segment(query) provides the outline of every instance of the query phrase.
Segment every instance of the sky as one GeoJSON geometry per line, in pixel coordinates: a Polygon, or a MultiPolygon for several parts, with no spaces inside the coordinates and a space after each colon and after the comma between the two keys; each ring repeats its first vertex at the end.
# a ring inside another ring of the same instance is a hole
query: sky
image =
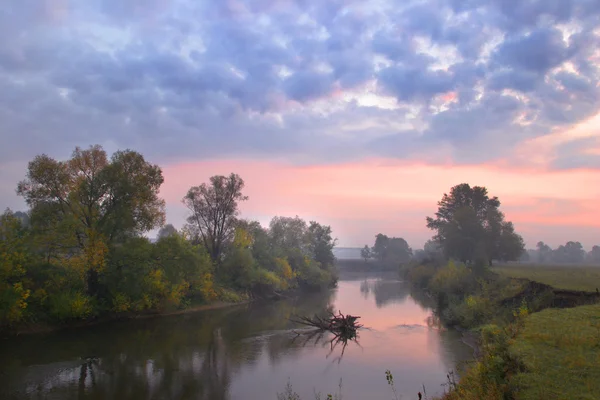
{"type": "Polygon", "coordinates": [[[600,4],[595,0],[329,0],[5,0],[0,15],[0,208],[25,209],[24,201],[15,194],[16,183],[25,177],[27,162],[40,153],[66,160],[74,148],[100,144],[110,153],[127,148],[141,152],[150,162],[161,165],[165,179],[160,195],[167,201],[167,221],[180,228],[187,213],[180,201],[189,187],[205,182],[211,175],[237,173],[245,180],[249,200],[241,206],[242,216],[266,223],[275,215],[298,216],[331,225],[340,247],[371,245],[377,232],[404,238],[416,249],[433,234],[425,228],[425,217],[436,212],[436,204],[451,187],[464,182],[487,187],[530,248],[541,239],[553,247],[577,239],[588,249],[600,242],[600,4]]]}

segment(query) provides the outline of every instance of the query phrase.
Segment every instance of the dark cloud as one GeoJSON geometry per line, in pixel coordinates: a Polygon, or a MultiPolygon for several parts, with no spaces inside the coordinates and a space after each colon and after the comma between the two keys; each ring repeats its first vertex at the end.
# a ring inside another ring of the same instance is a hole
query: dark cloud
{"type": "Polygon", "coordinates": [[[425,69],[421,69],[399,66],[386,68],[379,73],[379,81],[384,89],[393,95],[400,101],[408,102],[415,101],[428,101],[436,95],[450,91],[453,87],[453,77],[449,73],[442,71],[432,71],[425,69]]]}
{"type": "Polygon", "coordinates": [[[529,92],[533,91],[543,78],[537,74],[529,71],[510,69],[503,70],[499,70],[490,76],[488,82],[488,88],[492,90],[497,91],[504,89],[513,89],[522,92],[529,92]]]}
{"type": "Polygon", "coordinates": [[[542,28],[524,35],[519,35],[510,38],[500,45],[494,56],[495,60],[502,65],[514,68],[518,68],[537,73],[544,73],[550,69],[561,64],[569,58],[569,50],[563,38],[562,32],[554,28],[542,28]]]}
{"type": "Polygon", "coordinates": [[[320,97],[330,92],[332,88],[332,80],[329,74],[309,71],[303,71],[295,73],[285,80],[283,84],[284,90],[288,97],[294,100],[302,102],[320,97]]]}

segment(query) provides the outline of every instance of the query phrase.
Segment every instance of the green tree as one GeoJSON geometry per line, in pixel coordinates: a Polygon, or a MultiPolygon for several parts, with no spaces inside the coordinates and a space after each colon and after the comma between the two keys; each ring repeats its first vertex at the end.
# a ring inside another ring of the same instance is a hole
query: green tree
{"type": "Polygon", "coordinates": [[[169,237],[178,233],[176,228],[171,224],[167,224],[160,228],[160,229],[157,235],[157,240],[159,240],[163,238],[169,237]]]}
{"type": "Polygon", "coordinates": [[[362,250],[361,248],[361,256],[365,261],[366,263],[372,256],[370,247],[367,245],[366,244],[362,250]]]}
{"type": "Polygon", "coordinates": [[[406,241],[402,238],[396,238],[394,237],[389,240],[387,248],[387,261],[391,263],[403,263],[407,262],[411,259],[412,255],[412,250],[406,241]]]}
{"type": "Polygon", "coordinates": [[[466,263],[486,264],[491,265],[493,259],[505,259],[516,260],[524,249],[522,238],[514,232],[512,225],[504,220],[504,215],[499,211],[500,202],[497,197],[489,197],[486,187],[472,186],[465,183],[453,187],[449,194],[444,194],[438,206],[435,218],[427,217],[427,227],[437,232],[433,240],[439,242],[446,257],[454,258],[466,263]]]}
{"type": "Polygon", "coordinates": [[[376,237],[374,245],[371,250],[372,256],[378,260],[378,261],[387,265],[402,263],[409,261],[413,255],[412,250],[403,238],[389,237],[386,235],[379,233],[376,237]]]}
{"type": "Polygon", "coordinates": [[[387,250],[390,238],[386,235],[380,233],[376,235],[376,239],[371,251],[373,255],[378,261],[383,262],[387,257],[387,250]]]}
{"type": "Polygon", "coordinates": [[[498,248],[497,259],[501,261],[519,260],[523,254],[528,254],[524,250],[525,245],[521,236],[515,233],[514,227],[511,222],[502,222],[498,248]]]}
{"type": "Polygon", "coordinates": [[[158,192],[163,180],[160,168],[145,161],[142,154],[129,150],[115,152],[109,161],[101,146],[95,145],[84,151],[77,147],[68,161],[57,161],[44,154],[37,156],[28,165],[27,178],[18,184],[17,193],[25,198],[32,211],[32,222],[38,222],[37,230],[44,233],[40,238],[48,259],[55,257],[63,263],[81,271],[86,278],[86,286],[89,294],[95,294],[98,288],[98,274],[103,270],[109,245],[115,241],[140,234],[164,223],[164,201],[158,198],[158,192]]]}
{"type": "Polygon", "coordinates": [[[300,251],[304,254],[308,254],[307,243],[307,233],[308,227],[305,221],[297,216],[293,217],[284,217],[276,216],[270,221],[269,228],[269,234],[274,251],[285,252],[290,249],[296,249],[300,251]]]}
{"type": "Polygon", "coordinates": [[[182,200],[191,213],[187,219],[189,231],[193,234],[194,240],[203,243],[215,265],[219,265],[222,260],[223,253],[227,245],[233,240],[239,211],[239,202],[247,200],[249,198],[243,195],[244,181],[239,175],[231,173],[228,177],[219,175],[211,177],[209,184],[204,183],[199,186],[193,186],[182,200]]]}
{"type": "Polygon", "coordinates": [[[543,263],[548,262],[552,256],[552,249],[542,241],[539,241],[536,246],[538,253],[538,262],[543,263]]]}
{"type": "Polygon", "coordinates": [[[333,267],[335,261],[335,257],[333,253],[333,249],[337,240],[332,237],[332,231],[330,226],[325,226],[313,221],[311,221],[306,232],[306,237],[305,241],[307,244],[307,248],[311,258],[315,260],[321,267],[326,269],[333,267]]]}
{"type": "Polygon", "coordinates": [[[592,246],[592,250],[588,253],[587,258],[588,262],[593,263],[600,263],[600,246],[596,245],[592,246]]]}
{"type": "Polygon", "coordinates": [[[563,245],[560,246],[552,252],[552,261],[559,263],[582,263],[585,258],[585,252],[581,243],[579,242],[570,241],[563,245]]]}

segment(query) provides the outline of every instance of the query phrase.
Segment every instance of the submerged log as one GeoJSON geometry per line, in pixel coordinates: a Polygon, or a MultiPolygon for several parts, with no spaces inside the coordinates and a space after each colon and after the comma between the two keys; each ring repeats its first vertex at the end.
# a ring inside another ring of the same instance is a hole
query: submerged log
{"type": "MultiPolygon", "coordinates": [[[[337,315],[330,311],[328,317],[321,317],[316,315],[312,318],[303,316],[298,316],[290,321],[315,328],[309,336],[305,343],[309,341],[315,336],[317,337],[315,344],[321,339],[326,331],[333,333],[333,337],[329,342],[331,348],[327,358],[332,354],[334,350],[340,342],[343,344],[341,354],[336,359],[340,362],[344,354],[348,341],[353,341],[358,345],[358,330],[364,326],[358,323],[359,316],[343,315],[339,310],[337,315]]],[[[301,334],[296,332],[298,336],[301,334]]]]}
{"type": "Polygon", "coordinates": [[[344,315],[339,310],[337,315],[331,312],[330,312],[328,317],[320,317],[316,315],[312,318],[303,316],[299,316],[291,321],[304,325],[313,327],[323,331],[329,331],[340,337],[350,339],[356,336],[357,330],[363,326],[356,321],[360,318],[360,316],[344,315]]]}

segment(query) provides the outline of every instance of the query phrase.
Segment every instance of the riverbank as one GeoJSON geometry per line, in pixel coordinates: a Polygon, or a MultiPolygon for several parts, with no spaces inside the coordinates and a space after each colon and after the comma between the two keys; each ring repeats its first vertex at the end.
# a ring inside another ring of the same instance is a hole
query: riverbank
{"type": "Polygon", "coordinates": [[[27,324],[11,331],[10,330],[3,332],[3,336],[15,336],[47,333],[59,331],[91,327],[111,322],[138,319],[146,319],[193,313],[204,311],[231,307],[244,305],[250,303],[250,299],[238,302],[216,302],[208,304],[199,305],[183,309],[163,311],[154,311],[143,313],[124,313],[113,315],[107,315],[83,321],[77,321],[58,325],[54,324],[27,324]]]}
{"type": "MultiPolygon", "coordinates": [[[[588,348],[600,345],[600,297],[597,292],[559,289],[546,284],[523,278],[523,274],[516,278],[485,269],[474,271],[462,265],[450,263],[444,266],[417,265],[406,268],[404,272],[407,278],[414,285],[429,292],[436,304],[436,313],[442,322],[463,332],[463,341],[474,349],[477,361],[467,370],[454,390],[444,396],[445,400],[464,399],[511,399],[557,398],[547,394],[569,393],[584,396],[597,390],[593,384],[587,384],[598,377],[585,371],[599,366],[594,352],[588,352],[588,348]],[[549,362],[554,364],[552,371],[573,368],[581,378],[566,382],[555,375],[544,371],[549,362]],[[554,380],[560,381],[560,385],[548,386],[543,383],[554,380]]],[[[578,398],[577,396],[565,397],[560,394],[560,398],[578,398]]],[[[597,282],[588,282],[589,288],[597,282]]],[[[571,281],[581,278],[571,276],[571,281]]]]}

